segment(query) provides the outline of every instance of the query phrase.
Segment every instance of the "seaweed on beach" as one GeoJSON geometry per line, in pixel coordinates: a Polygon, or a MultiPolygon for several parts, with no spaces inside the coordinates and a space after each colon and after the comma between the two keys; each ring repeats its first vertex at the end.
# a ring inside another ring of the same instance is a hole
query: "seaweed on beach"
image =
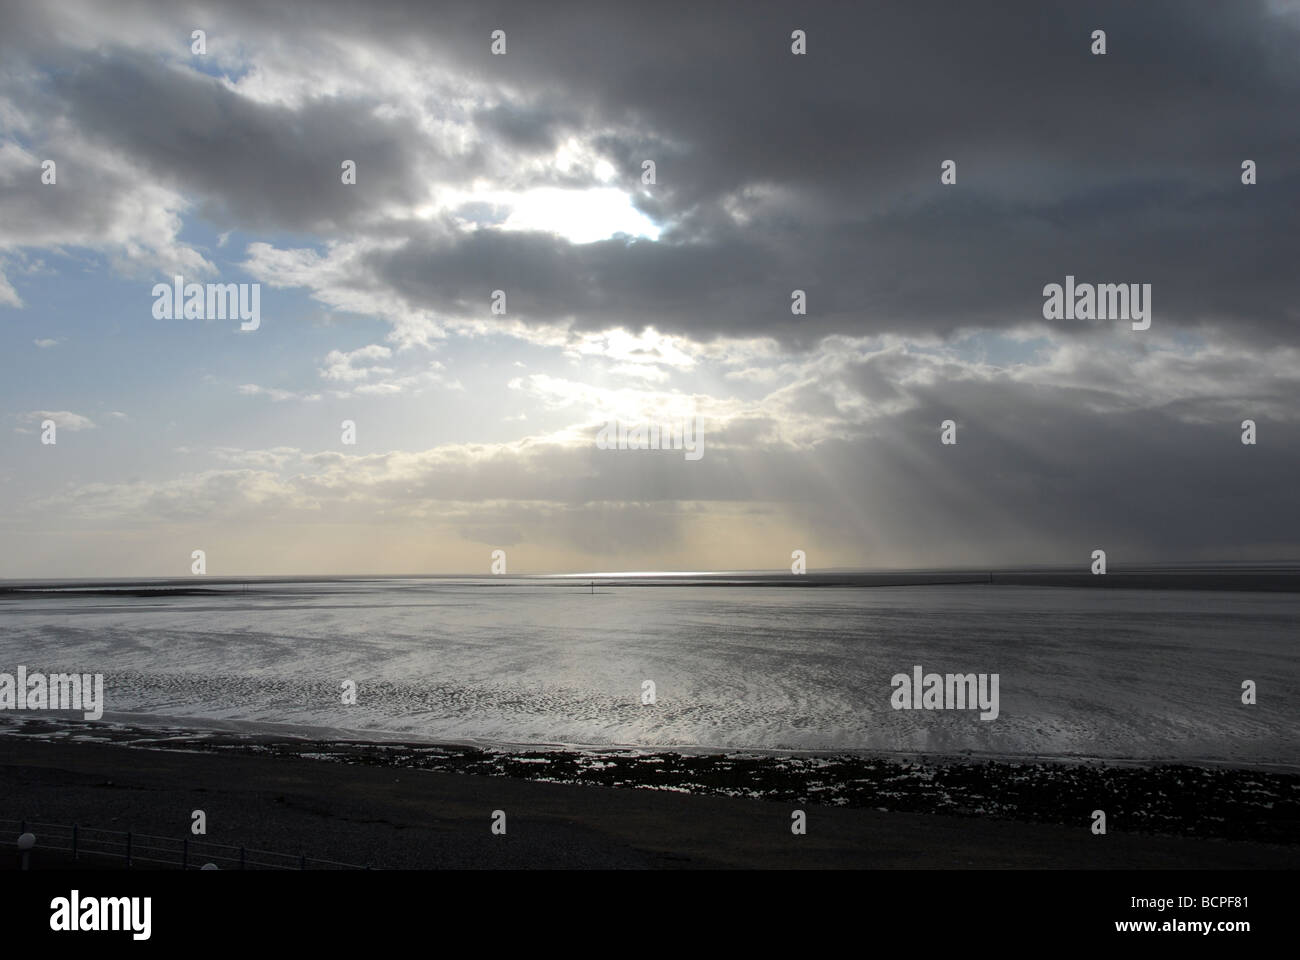
{"type": "Polygon", "coordinates": [[[1137,765],[1051,760],[1009,760],[838,755],[794,756],[729,753],[642,752],[633,750],[489,749],[463,745],[278,738],[263,735],[144,730],[29,718],[21,725],[21,735],[36,738],[102,740],[136,748],[247,753],[385,767],[496,776],[568,784],[583,784],[895,811],[1059,824],[1088,824],[1094,809],[1105,810],[1110,831],[1282,844],[1300,844],[1300,774],[1180,764],[1137,765]]]}

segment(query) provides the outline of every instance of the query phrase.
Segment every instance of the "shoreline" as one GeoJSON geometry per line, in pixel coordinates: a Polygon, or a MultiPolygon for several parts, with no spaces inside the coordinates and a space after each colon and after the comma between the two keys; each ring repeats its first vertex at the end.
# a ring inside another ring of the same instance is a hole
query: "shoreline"
{"type": "Polygon", "coordinates": [[[1190,838],[1223,842],[1257,842],[1300,848],[1300,774],[1267,769],[1159,762],[859,754],[840,752],[768,752],[604,747],[589,749],[521,745],[513,747],[352,737],[287,736],[271,733],[132,726],[46,717],[0,726],[0,747],[72,744],[131,750],[135,756],[164,754],[197,757],[255,757],[282,762],[325,762],[336,766],[508,780],[557,786],[613,789],[619,792],[649,792],[834,808],[1055,826],[1086,825],[1093,809],[1105,809],[1112,830],[1154,837],[1190,838]]]}
{"type": "Polygon", "coordinates": [[[260,720],[251,721],[198,716],[133,712],[107,712],[97,721],[87,721],[74,711],[10,711],[0,711],[0,735],[38,736],[38,728],[55,737],[70,736],[114,742],[144,742],[172,738],[237,737],[252,741],[317,742],[480,751],[486,753],[549,753],[650,755],[671,753],[689,756],[738,756],[762,758],[800,758],[837,757],[936,765],[988,762],[1053,764],[1063,766],[1102,766],[1143,768],[1167,766],[1300,775],[1300,763],[1271,760],[1243,760],[1221,757],[1188,757],[1168,756],[1134,757],[1087,754],[1026,754],[971,750],[943,753],[872,748],[817,747],[769,747],[748,745],[599,743],[552,741],[521,741],[468,737],[422,736],[411,731],[314,725],[260,720]]]}
{"type": "MultiPolygon", "coordinates": [[[[36,870],[70,867],[52,851],[42,859],[41,838],[53,839],[52,823],[180,838],[188,835],[193,810],[206,811],[207,841],[388,869],[1165,869],[1294,869],[1300,862],[1297,845],[1145,835],[1128,831],[1113,818],[1107,836],[1092,836],[1085,819],[1069,825],[925,813],[681,793],[673,791],[549,782],[510,776],[469,776],[456,772],[211,750],[192,752],[132,748],[117,744],[37,740],[5,735],[0,738],[0,818],[26,820],[37,835],[36,870]],[[791,832],[792,809],[806,810],[807,833],[798,837],[791,832]],[[508,816],[507,835],[492,835],[490,827],[495,810],[508,816]]],[[[13,869],[13,858],[5,857],[0,867],[13,869]]]]}

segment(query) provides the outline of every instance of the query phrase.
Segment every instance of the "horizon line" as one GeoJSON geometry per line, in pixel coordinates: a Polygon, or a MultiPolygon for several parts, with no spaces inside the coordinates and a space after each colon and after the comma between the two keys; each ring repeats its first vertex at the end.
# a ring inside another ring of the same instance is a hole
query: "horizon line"
{"type": "MultiPolygon", "coordinates": [[[[805,573],[795,574],[785,567],[776,568],[669,570],[537,571],[494,574],[490,572],[284,573],[177,574],[77,575],[22,577],[0,577],[0,583],[113,581],[118,582],[166,581],[227,583],[245,581],[301,581],[343,579],[523,579],[532,578],[587,579],[722,577],[773,577],[944,575],[1050,574],[1089,573],[1088,563],[1034,563],[996,566],[908,567],[881,568],[851,567],[809,568],[805,573]]],[[[1107,574],[1242,570],[1300,571],[1300,559],[1239,561],[1147,561],[1126,564],[1111,562],[1107,574]]]]}

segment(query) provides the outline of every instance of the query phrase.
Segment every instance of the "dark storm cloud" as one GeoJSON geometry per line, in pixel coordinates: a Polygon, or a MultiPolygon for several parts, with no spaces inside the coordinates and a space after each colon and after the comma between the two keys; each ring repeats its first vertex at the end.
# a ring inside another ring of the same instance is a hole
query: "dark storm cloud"
{"type": "MultiPolygon", "coordinates": [[[[997,325],[1041,317],[1041,286],[1073,272],[1080,280],[1153,283],[1159,319],[1182,325],[1201,320],[1231,324],[1234,335],[1286,338],[1296,318],[1294,210],[1300,209],[1300,135],[1292,116],[1300,84],[1296,26],[1260,4],[1175,3],[834,5],[726,4],[681,11],[641,5],[486,5],[429,15],[428,44],[472,77],[525,86],[553,105],[582,103],[597,117],[640,131],[602,138],[631,181],[644,157],[662,165],[644,209],[670,222],[667,245],[687,244],[708,271],[674,270],[644,247],[575,255],[570,307],[583,326],[607,325],[612,315],[589,313],[592,299],[632,325],[649,322],[641,282],[648,272],[666,295],[659,325],[685,333],[789,333],[788,290],[808,288],[814,305],[800,338],[833,330],[946,332],[963,325],[997,325]],[[778,186],[784,202],[737,228],[717,213],[721,200],[751,185],[778,186]],[[506,58],[486,55],[486,32],[506,27],[512,43],[506,58]],[[793,25],[809,31],[810,55],[793,58],[787,49],[793,25]],[[1261,185],[1242,187],[1239,164],[1248,157],[1260,164],[1261,185]],[[938,185],[939,161],[958,160],[958,187],[938,185]],[[1107,30],[1109,53],[1095,58],[1087,48],[1092,29],[1107,30]]],[[[517,253],[511,238],[490,238],[502,259],[517,253]]]]}
{"type": "MultiPolygon", "coordinates": [[[[1202,405],[1206,420],[1189,424],[1168,409],[1096,412],[1090,402],[1113,403],[1113,393],[1085,387],[1045,389],[1024,383],[968,380],[906,389],[912,408],[847,437],[819,443],[815,451],[749,443],[750,423],[704,436],[705,456],[687,465],[676,452],[619,455],[590,454],[592,475],[580,488],[586,496],[636,502],[683,500],[783,503],[807,525],[809,540],[850,550],[879,547],[876,563],[897,566],[933,564],[936,556],[951,564],[1077,561],[1084,570],[1092,549],[1106,549],[1112,563],[1182,559],[1253,559],[1292,555],[1300,546],[1293,492],[1277,479],[1300,471],[1300,430],[1294,422],[1261,418],[1253,399],[1202,405]],[[1268,442],[1258,447],[1242,445],[1240,421],[1255,415],[1268,442]],[[958,421],[956,445],[941,445],[939,424],[950,417],[958,421]]],[[[892,368],[847,378],[853,389],[877,390],[865,380],[877,381],[891,398],[898,393],[892,368]]],[[[809,398],[799,398],[802,409],[818,408],[809,398]]]]}
{"type": "MultiPolygon", "coordinates": [[[[192,21],[207,23],[214,45],[228,35],[286,51],[326,49],[333,39],[372,46],[377,57],[438,66],[451,76],[501,91],[501,102],[468,109],[466,118],[493,147],[446,148],[354,96],[314,98],[298,108],[256,104],[205,78],[109,49],[57,76],[50,91],[76,125],[133,156],[153,175],[193,191],[223,227],[310,229],[331,236],[394,230],[365,222],[386,204],[417,204],[428,179],[459,184],[501,160],[548,153],[572,130],[606,150],[640,207],[667,227],[658,246],[612,242],[587,247],[499,233],[454,237],[431,246],[417,234],[405,250],[374,256],[373,265],[412,305],[443,310],[509,282],[523,322],[573,316],[580,328],[647,325],[700,338],[758,333],[806,344],[832,331],[933,333],[1041,319],[1043,285],[1064,280],[1152,283],[1157,325],[1209,323],[1264,342],[1292,336],[1300,278],[1294,267],[1294,211],[1300,208],[1300,139],[1293,113],[1300,85],[1296,22],[1263,3],[913,3],[904,5],[729,3],[698,6],[564,3],[396,4],[230,3],[197,14],[129,4],[121,16],[168,19],[183,37],[192,21]],[[358,189],[337,190],[339,158],[358,160],[358,189]],[[787,306],[795,287],[809,291],[810,316],[795,322],[787,306]],[[790,55],[792,28],[808,31],[809,55],[790,55]],[[507,30],[508,55],[490,56],[488,34],[507,30]],[[641,160],[657,160],[658,184],[640,187],[641,160]],[[940,186],[939,164],[957,160],[958,185],[940,186]],[[1240,184],[1240,163],[1259,163],[1259,186],[1240,184]],[[1090,33],[1107,30],[1108,55],[1090,55],[1090,33]]],[[[40,15],[28,11],[13,23],[36,38],[52,33],[40,15]]],[[[558,180],[554,174],[514,178],[514,188],[558,180]]]]}
{"type": "Polygon", "coordinates": [[[831,442],[822,448],[824,470],[807,483],[811,492],[836,489],[832,478],[852,477],[860,506],[830,518],[811,501],[806,512],[824,530],[836,525],[906,552],[910,562],[960,549],[963,561],[1077,558],[1082,568],[1092,549],[1105,548],[1113,564],[1134,560],[1239,559],[1292,555],[1300,544],[1292,493],[1276,479],[1300,470],[1300,433],[1293,422],[1270,422],[1268,449],[1240,444],[1241,407],[1209,423],[1183,423],[1156,409],[1099,415],[1086,407],[1085,390],[1044,391],[1013,385],[958,385],[920,392],[918,406],[863,443],[831,442]],[[938,423],[948,416],[959,420],[957,445],[938,444],[938,423]]]}
{"type": "Polygon", "coordinates": [[[566,115],[517,103],[504,103],[478,112],[474,119],[490,132],[497,133],[508,145],[536,152],[553,152],[558,146],[565,129],[579,126],[575,115],[566,115]]]}
{"type": "Polygon", "coordinates": [[[386,204],[410,205],[424,198],[415,172],[422,162],[436,163],[449,181],[472,177],[480,162],[475,155],[431,154],[431,143],[414,139],[401,119],[376,117],[373,103],[329,98],[308,101],[299,109],[253,102],[225,88],[213,77],[165,67],[140,57],[95,58],[51,83],[55,97],[69,106],[68,120],[90,139],[125,150],[141,167],[140,175],[153,177],[204,199],[201,213],[222,227],[310,230],[331,233],[379,214],[386,204]],[[352,159],[361,171],[354,189],[341,189],[341,163],[352,159]]]}
{"type": "Polygon", "coordinates": [[[1297,320],[1295,248],[1284,239],[1294,227],[1292,211],[1259,193],[1237,204],[1208,204],[1188,198],[1163,222],[1151,203],[1135,201],[1128,213],[1146,229],[1128,229],[1103,207],[1072,201],[1012,216],[978,200],[958,199],[941,211],[939,202],[867,222],[826,225],[819,231],[775,225],[768,229],[719,224],[706,243],[654,243],[619,238],[576,246],[546,234],[481,232],[468,236],[433,229],[416,235],[400,250],[378,250],[366,258],[371,271],[414,306],[463,315],[486,315],[486,291],[501,288],[509,293],[512,314],[527,321],[557,321],[572,315],[576,330],[601,330],[618,323],[696,337],[766,335],[805,346],[833,332],[930,334],[1040,322],[1067,333],[1130,329],[1125,321],[1042,320],[1043,286],[1074,275],[1079,283],[1150,283],[1157,332],[1215,326],[1234,338],[1255,336],[1291,342],[1297,320]],[[789,306],[794,288],[807,291],[809,316],[793,318],[789,306]]]}

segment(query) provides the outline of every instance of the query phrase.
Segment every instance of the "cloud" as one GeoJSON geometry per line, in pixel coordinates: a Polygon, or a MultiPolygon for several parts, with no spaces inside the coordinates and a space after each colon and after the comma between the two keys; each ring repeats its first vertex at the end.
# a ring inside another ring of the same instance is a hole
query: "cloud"
{"type": "Polygon", "coordinates": [[[392,356],[392,350],[376,343],[347,353],[337,350],[331,351],[325,358],[325,367],[320,370],[320,376],[327,380],[350,382],[365,379],[374,375],[393,373],[391,368],[372,366],[359,366],[359,364],[386,359],[392,356]]]}
{"type": "MultiPolygon", "coordinates": [[[[669,17],[652,5],[502,2],[434,9],[408,2],[177,5],[71,3],[0,10],[0,306],[58,310],[37,277],[19,293],[7,278],[39,261],[69,279],[77,253],[98,279],[215,272],[209,253],[231,251],[238,267],[305,308],[298,380],[245,354],[212,353],[242,380],[249,451],[187,410],[157,371],[185,369],[195,343],[151,342],[129,398],[110,400],[116,386],[90,378],[91,404],[156,403],[214,469],[159,460],[75,476],[70,452],[55,500],[88,523],[315,521],[380,524],[404,537],[417,519],[447,538],[482,538],[569,556],[699,556],[741,566],[763,538],[817,545],[824,556],[870,565],[981,563],[1084,556],[1098,545],[1128,557],[1256,556],[1300,545],[1290,491],[1296,468],[1300,275],[1294,268],[1294,211],[1300,208],[1300,148],[1291,118],[1300,87],[1296,6],[1262,2],[1057,3],[864,5],[710,4],[669,17]],[[362,455],[280,446],[317,413],[344,399],[378,404],[430,447],[362,455]],[[1125,322],[1045,321],[1042,287],[1065,280],[1152,284],[1152,329],[1138,334],[1125,322]],[[595,450],[594,432],[605,419],[702,418],[705,458],[595,450]],[[441,419],[410,399],[434,386],[466,390],[455,416],[441,419]],[[209,57],[192,57],[186,39],[195,22],[211,22],[209,57]],[[510,54],[489,56],[487,31],[507,28],[510,54]],[[788,51],[793,22],[810,38],[806,58],[788,51]],[[1090,56],[1090,33],[1106,28],[1111,52],[1090,56]],[[939,445],[938,423],[957,421],[959,444],[939,445]],[[1245,418],[1259,422],[1258,446],[1237,439],[1245,418]],[[40,184],[40,163],[58,160],[58,185],[40,184]],[[1240,183],[1244,159],[1258,164],[1258,184],[1240,183]],[[340,182],[341,161],[357,162],[356,185],[340,182]],[[939,183],[945,159],[957,162],[957,184],[939,183]],[[807,314],[791,313],[791,291],[806,291],[807,314]],[[656,161],[656,183],[641,182],[643,161],[656,161]]],[[[11,410],[50,402],[20,382],[11,410]]],[[[59,350],[41,362],[73,362],[75,350],[59,350]]]]}
{"type": "Polygon", "coordinates": [[[70,411],[52,411],[40,410],[12,415],[20,421],[34,423],[38,425],[45,420],[52,420],[59,429],[74,432],[96,429],[96,424],[87,417],[70,411]]]}
{"type": "Polygon", "coordinates": [[[3,263],[0,263],[0,305],[6,305],[14,307],[22,307],[22,301],[3,272],[3,263]]]}
{"type": "MultiPolygon", "coordinates": [[[[988,10],[952,4],[881,10],[835,5],[799,12],[810,54],[789,54],[790,11],[771,2],[697,10],[668,29],[657,10],[569,2],[543,16],[523,2],[492,5],[517,32],[507,57],[487,57],[483,13],[381,3],[383,17],[338,2],[313,5],[311,19],[234,2],[223,7],[219,77],[203,71],[170,34],[194,16],[127,5],[113,20],[92,7],[9,16],[7,54],[56,70],[49,84],[18,84],[10,110],[23,124],[98,166],[93,176],[69,170],[66,192],[22,190],[16,177],[39,159],[12,143],[5,199],[18,214],[2,244],[49,246],[106,233],[127,259],[204,261],[177,240],[177,217],[189,208],[217,224],[317,234],[333,246],[296,278],[341,310],[386,301],[400,345],[427,341],[444,322],[519,333],[549,328],[646,330],[707,342],[718,336],[767,336],[801,349],[830,334],[948,335],[974,327],[1007,328],[1040,317],[1042,285],[1065,277],[1154,284],[1157,323],[1166,329],[1232,329],[1241,339],[1276,344],[1293,330],[1299,283],[1286,255],[1300,189],[1300,156],[1284,122],[1300,89],[1296,17],[1273,3],[1103,3],[1087,9],[1025,2],[988,10]],[[571,220],[529,213],[524,198],[541,189],[620,189],[662,232],[659,243],[612,238],[577,245],[561,239],[571,220]],[[503,219],[458,220],[477,183],[490,194],[503,219]],[[1104,21],[1113,40],[1106,58],[1089,55],[1090,31],[1104,21]],[[511,292],[508,319],[485,312],[489,289],[511,292]],[[796,322],[788,312],[791,289],[809,292],[810,313],[796,322]],[[1246,157],[1262,170],[1258,187],[1243,187],[1238,175],[1246,157]],[[338,182],[341,159],[358,162],[356,187],[338,182]],[[957,160],[957,185],[940,185],[939,163],[957,160]],[[659,163],[655,185],[639,182],[643,159],[659,163]],[[524,232],[498,228],[513,216],[524,232]]],[[[1070,337],[1080,329],[1061,321],[1054,331],[1070,337]]]]}
{"type": "Polygon", "coordinates": [[[382,526],[412,521],[454,525],[466,537],[509,527],[512,543],[550,546],[594,558],[618,552],[617,545],[598,544],[584,518],[647,534],[646,541],[623,541],[627,549],[683,550],[698,535],[688,518],[698,510],[748,549],[757,525],[772,523],[844,561],[866,566],[998,564],[1086,559],[1097,546],[1124,560],[1260,557],[1300,547],[1289,485],[1261,481],[1300,469],[1300,413],[1286,401],[1300,390],[1294,354],[1271,359],[1264,388],[1243,389],[1255,360],[1209,344],[1193,355],[1175,348],[1095,357],[1068,344],[1032,363],[1003,366],[963,360],[954,353],[916,353],[902,343],[840,342],[799,365],[782,365],[777,386],[753,400],[628,388],[608,389],[537,374],[517,379],[514,388],[540,406],[568,413],[567,427],[512,442],[444,444],[424,450],[360,454],[283,448],[216,451],[232,468],[119,484],[97,482],[46,497],[40,504],[103,520],[155,517],[179,520],[307,522],[314,517],[382,526]],[[665,421],[697,413],[700,417],[706,455],[691,463],[678,451],[597,450],[594,438],[605,417],[665,421]],[[1240,420],[1254,418],[1265,441],[1252,448],[1240,443],[1240,420]],[[1182,372],[1197,361],[1215,371],[1211,387],[1186,380],[1182,372]],[[957,445],[940,444],[940,423],[957,421],[957,445]]]}
{"type": "Polygon", "coordinates": [[[239,393],[249,396],[259,396],[266,397],[274,402],[281,402],[294,399],[309,401],[319,400],[322,395],[302,393],[278,388],[271,388],[253,384],[243,384],[238,387],[239,393]]]}
{"type": "MultiPolygon", "coordinates": [[[[187,202],[181,194],[140,175],[131,158],[118,150],[106,150],[88,141],[79,127],[58,120],[57,105],[45,102],[43,95],[34,95],[27,109],[49,108],[55,115],[32,133],[36,142],[30,149],[0,136],[0,201],[7,212],[0,224],[0,252],[42,249],[56,252],[82,247],[103,251],[119,271],[139,276],[161,271],[200,275],[213,271],[213,264],[179,238],[187,202]],[[43,185],[40,180],[42,159],[58,158],[57,183],[43,185]]],[[[0,281],[0,302],[16,307],[23,305],[8,281],[0,281]]]]}

